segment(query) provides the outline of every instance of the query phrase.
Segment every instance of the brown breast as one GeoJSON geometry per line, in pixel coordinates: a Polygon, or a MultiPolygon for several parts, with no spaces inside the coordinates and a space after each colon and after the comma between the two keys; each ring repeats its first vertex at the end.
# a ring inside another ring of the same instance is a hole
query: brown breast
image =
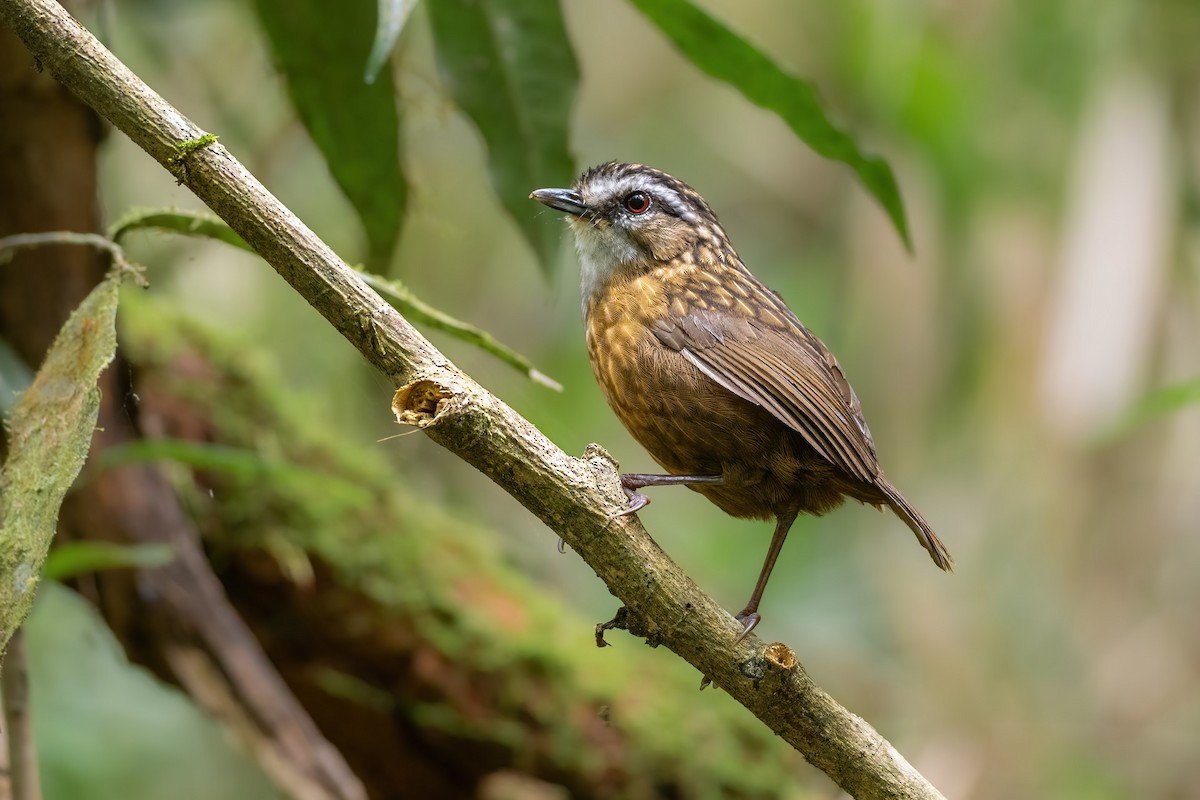
{"type": "MultiPolygon", "coordinates": [[[[615,280],[591,297],[587,310],[587,344],[595,377],[618,418],[655,460],[670,474],[724,474],[729,485],[696,489],[734,517],[767,517],[796,502],[797,493],[816,488],[830,472],[829,465],[809,448],[796,434],[762,408],[749,403],[721,387],[680,354],[663,345],[651,332],[655,321],[693,302],[711,301],[708,280],[695,279],[686,266],[660,269],[635,277],[615,280]]],[[[837,494],[818,491],[819,496],[802,503],[818,513],[841,501],[837,494]]]]}

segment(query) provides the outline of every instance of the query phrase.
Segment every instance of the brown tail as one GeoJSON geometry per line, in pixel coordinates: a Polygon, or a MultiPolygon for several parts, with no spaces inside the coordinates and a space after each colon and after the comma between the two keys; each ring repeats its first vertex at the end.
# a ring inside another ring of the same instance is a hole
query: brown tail
{"type": "Polygon", "coordinates": [[[953,561],[946,548],[919,512],[903,496],[897,489],[881,477],[878,483],[879,488],[886,494],[888,504],[895,514],[907,524],[938,567],[947,571],[951,571],[953,561]]]}

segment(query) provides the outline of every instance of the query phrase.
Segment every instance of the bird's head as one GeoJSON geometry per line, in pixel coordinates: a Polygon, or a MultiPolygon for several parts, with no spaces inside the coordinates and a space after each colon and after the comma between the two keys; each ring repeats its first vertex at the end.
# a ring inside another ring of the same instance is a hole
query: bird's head
{"type": "Polygon", "coordinates": [[[666,173],[640,164],[610,162],[589,169],[578,178],[571,189],[538,189],[529,196],[553,209],[565,212],[573,232],[582,267],[584,301],[616,275],[648,271],[659,265],[707,248],[722,249],[728,247],[727,239],[714,214],[703,198],[688,185],[666,173]]]}

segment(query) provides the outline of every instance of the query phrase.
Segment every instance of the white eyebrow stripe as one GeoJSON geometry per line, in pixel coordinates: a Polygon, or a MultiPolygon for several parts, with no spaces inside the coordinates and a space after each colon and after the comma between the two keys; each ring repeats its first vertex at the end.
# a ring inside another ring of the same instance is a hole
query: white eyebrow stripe
{"type": "Polygon", "coordinates": [[[628,178],[605,175],[588,181],[582,188],[586,188],[587,192],[593,199],[607,198],[629,190],[622,190],[623,185],[628,183],[628,178]]]}
{"type": "Polygon", "coordinates": [[[658,194],[660,201],[669,207],[673,213],[690,223],[696,222],[699,217],[689,204],[683,201],[679,194],[673,190],[663,187],[658,194]]]}
{"type": "Polygon", "coordinates": [[[677,216],[689,222],[696,222],[699,217],[696,213],[677,191],[644,175],[603,176],[589,181],[586,187],[590,199],[622,197],[634,191],[644,191],[650,194],[677,216]]]}

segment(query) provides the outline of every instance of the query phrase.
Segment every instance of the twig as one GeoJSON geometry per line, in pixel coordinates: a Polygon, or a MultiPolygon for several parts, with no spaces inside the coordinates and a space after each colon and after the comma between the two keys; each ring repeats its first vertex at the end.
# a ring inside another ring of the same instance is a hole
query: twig
{"type": "Polygon", "coordinates": [[[4,727],[8,744],[12,800],[41,800],[42,796],[33,728],[29,705],[28,667],[27,663],[24,630],[19,627],[10,638],[0,675],[0,692],[3,698],[4,727]]]}
{"type": "Polygon", "coordinates": [[[626,504],[611,459],[594,445],[579,459],[568,456],[523,418],[456,368],[273,196],[218,142],[189,154],[185,169],[170,160],[179,142],[197,140],[203,133],[135,76],[53,0],[0,0],[0,14],[47,69],[185,184],[240,235],[376,367],[399,386],[395,406],[405,420],[420,425],[435,440],[481,470],[545,522],[594,569],[626,607],[628,630],[677,653],[720,686],[856,798],[941,798],[940,794],[885,740],[864,721],[841,707],[813,683],[801,666],[753,636],[736,643],[741,625],[696,586],[655,544],[635,516],[612,516],[626,504]]]}
{"type": "Polygon", "coordinates": [[[55,245],[71,245],[91,247],[108,252],[115,268],[129,273],[139,285],[144,285],[144,267],[128,259],[123,250],[116,242],[99,234],[87,232],[63,231],[16,234],[0,237],[0,265],[7,263],[16,250],[55,245]]]}

